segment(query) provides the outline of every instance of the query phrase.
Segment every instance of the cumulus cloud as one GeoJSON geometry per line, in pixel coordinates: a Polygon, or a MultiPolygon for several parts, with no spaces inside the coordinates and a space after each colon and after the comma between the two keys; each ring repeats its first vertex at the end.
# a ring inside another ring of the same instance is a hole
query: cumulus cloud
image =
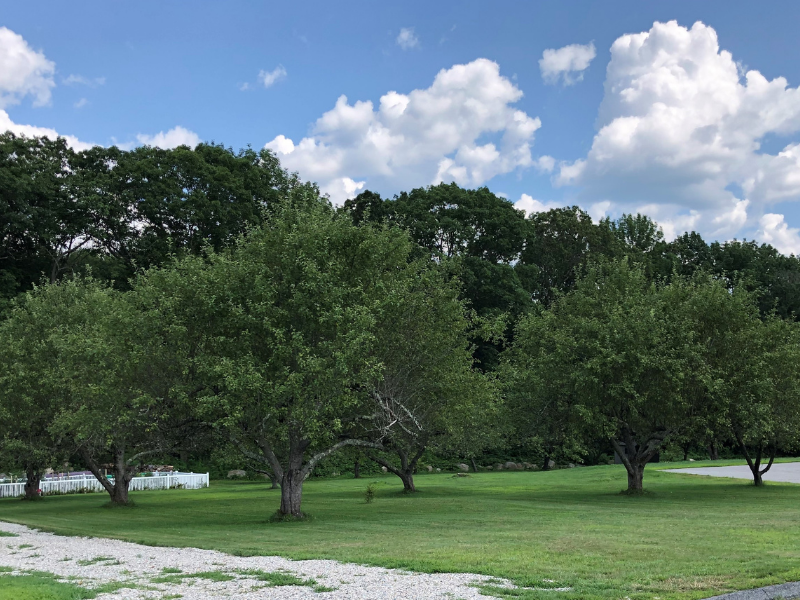
{"type": "Polygon", "coordinates": [[[415,33],[413,28],[401,28],[401,29],[396,39],[396,43],[404,50],[408,50],[419,46],[419,40],[415,33]]]}
{"type": "MultiPolygon", "coordinates": [[[[800,198],[800,144],[789,144],[775,156],[759,150],[765,136],[785,136],[800,133],[800,88],[791,88],[782,76],[769,81],[757,70],[748,70],[742,77],[741,68],[729,52],[720,49],[715,29],[698,22],[688,29],[673,21],[654,24],[650,31],[622,36],[613,43],[598,120],[598,129],[587,157],[560,165],[555,184],[581,186],[584,201],[614,201],[617,210],[647,210],[663,224],[666,236],[693,226],[711,237],[731,237],[746,227],[755,228],[769,203],[800,198]]],[[[775,222],[769,230],[761,223],[760,235],[778,235],[775,222]]]]}
{"type": "Polygon", "coordinates": [[[200,137],[195,133],[181,126],[177,126],[165,132],[163,131],[153,135],[139,134],[136,137],[138,144],[157,147],[164,149],[172,149],[182,145],[185,145],[193,148],[201,142],[200,137]]]}
{"type": "Polygon", "coordinates": [[[545,84],[556,84],[561,80],[564,85],[571,85],[583,79],[583,71],[585,71],[596,56],[596,50],[593,42],[586,45],[573,44],[557,49],[545,49],[539,63],[541,74],[545,84]]]}
{"type": "Polygon", "coordinates": [[[0,27],[0,109],[19,103],[22,98],[28,95],[32,96],[34,106],[40,106],[48,104],[51,99],[51,90],[55,84],[53,77],[55,69],[55,64],[46,58],[44,54],[33,50],[21,36],[5,27],[0,27]]]}
{"type": "Polygon", "coordinates": [[[317,120],[310,135],[296,143],[282,134],[265,145],[276,152],[286,168],[298,172],[306,179],[318,182],[323,190],[329,190],[331,200],[339,204],[356,191],[347,192],[357,181],[378,190],[383,188],[394,189],[453,181],[466,186],[478,186],[497,175],[532,166],[531,147],[535,132],[541,125],[539,120],[512,106],[523,94],[508,78],[501,76],[498,64],[484,58],[471,62],[440,71],[429,88],[414,90],[407,94],[391,91],[382,96],[377,107],[370,101],[356,101],[352,105],[344,95],[340,97],[333,108],[317,120]]]}
{"type": "Polygon", "coordinates": [[[287,71],[282,65],[278,65],[276,68],[269,72],[262,70],[259,74],[258,79],[263,85],[267,89],[279,81],[287,77],[287,71]]]}

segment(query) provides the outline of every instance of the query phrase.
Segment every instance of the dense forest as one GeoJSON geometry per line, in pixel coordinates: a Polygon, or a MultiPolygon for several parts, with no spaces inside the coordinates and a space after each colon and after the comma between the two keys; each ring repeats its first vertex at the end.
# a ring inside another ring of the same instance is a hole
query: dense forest
{"type": "Polygon", "coordinates": [[[243,466],[282,487],[280,515],[301,516],[302,482],[313,474],[383,467],[398,476],[407,492],[415,491],[414,474],[424,464],[447,466],[466,461],[475,469],[506,460],[527,460],[542,467],[609,462],[615,453],[627,470],[630,491],[642,490],[644,466],[658,455],[744,456],[758,485],[775,456],[797,450],[800,439],[800,260],[753,241],[707,242],[694,231],[667,242],[655,221],[638,214],[596,222],[576,205],[527,215],[489,190],[442,184],[400,192],[390,199],[368,191],[334,208],[314,184],[285,171],[269,150],[236,152],[214,143],[173,149],[97,147],[77,153],[61,140],[0,135],[0,469],[26,474],[31,498],[45,469],[69,465],[90,469],[104,484],[113,502],[127,503],[130,478],[153,461],[221,468],[243,466]]]}

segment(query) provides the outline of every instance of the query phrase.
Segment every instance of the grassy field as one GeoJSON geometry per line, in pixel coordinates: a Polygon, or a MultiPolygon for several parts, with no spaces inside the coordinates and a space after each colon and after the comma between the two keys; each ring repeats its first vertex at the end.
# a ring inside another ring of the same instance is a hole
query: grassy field
{"type": "MultiPolygon", "coordinates": [[[[649,466],[644,479],[648,493],[638,498],[619,494],[627,478],[621,466],[605,466],[544,472],[481,473],[464,479],[445,474],[419,475],[417,495],[403,496],[398,478],[310,480],[305,486],[304,509],[315,517],[310,523],[268,523],[279,502],[278,493],[265,484],[213,482],[209,489],[197,491],[140,492],[131,495],[137,506],[130,509],[106,509],[103,494],[53,497],[34,503],[0,500],[0,518],[64,534],[112,537],[146,544],[211,548],[239,555],[281,555],[293,558],[324,558],[432,572],[461,571],[508,577],[525,586],[574,588],[569,592],[524,591],[523,598],[621,598],[642,599],[699,598],[727,591],[800,579],[800,485],[772,483],[758,489],[744,481],[662,473],[649,466]],[[380,481],[374,503],[364,503],[364,491],[369,481],[380,481]]],[[[657,467],[705,465],[697,461],[657,467]]]]}

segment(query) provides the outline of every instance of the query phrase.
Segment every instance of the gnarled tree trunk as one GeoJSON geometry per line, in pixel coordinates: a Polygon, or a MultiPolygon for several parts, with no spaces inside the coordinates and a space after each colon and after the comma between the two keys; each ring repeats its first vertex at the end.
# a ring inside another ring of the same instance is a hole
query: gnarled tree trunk
{"type": "Polygon", "coordinates": [[[357,458],[354,462],[354,478],[358,480],[361,476],[360,475],[360,462],[357,458]]]}
{"type": "Polygon", "coordinates": [[[86,449],[81,449],[81,455],[89,469],[107,492],[113,504],[123,506],[129,504],[129,489],[130,483],[135,474],[136,470],[135,465],[131,465],[125,458],[124,445],[114,449],[113,456],[114,456],[113,473],[114,479],[113,483],[105,476],[100,467],[91,455],[86,449]]]}
{"type": "Polygon", "coordinates": [[[763,475],[770,470],[775,458],[777,451],[777,443],[770,444],[770,452],[768,464],[762,470],[761,465],[764,450],[763,443],[759,443],[756,452],[755,458],[751,457],[744,442],[743,436],[738,431],[735,435],[753,476],[754,486],[763,486],[763,475]]]}
{"type": "Polygon", "coordinates": [[[37,468],[29,467],[26,470],[26,482],[24,486],[24,500],[35,500],[40,498],[41,471],[37,468]]]}
{"type": "Polygon", "coordinates": [[[396,452],[400,459],[401,466],[399,468],[379,456],[374,455],[370,455],[370,459],[384,467],[390,472],[399,477],[403,483],[404,492],[409,493],[416,492],[413,476],[415,470],[418,462],[425,450],[424,445],[409,459],[408,453],[403,449],[397,449],[396,452]]]}
{"type": "Polygon", "coordinates": [[[643,444],[639,444],[635,438],[635,433],[626,425],[621,428],[621,439],[612,439],[611,441],[628,474],[628,484],[627,493],[638,494],[643,491],[643,477],[646,464],[655,456],[668,433],[667,430],[652,432],[643,444]]]}

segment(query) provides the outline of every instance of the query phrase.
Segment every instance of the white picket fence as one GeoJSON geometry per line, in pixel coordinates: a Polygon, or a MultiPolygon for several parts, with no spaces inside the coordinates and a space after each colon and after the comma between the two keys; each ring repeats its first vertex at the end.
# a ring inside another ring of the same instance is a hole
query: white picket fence
{"type": "MultiPolygon", "coordinates": [[[[208,487],[209,483],[209,474],[168,472],[164,473],[156,473],[152,476],[134,477],[131,481],[129,491],[135,491],[170,489],[176,488],[187,489],[198,489],[208,487]]],[[[93,477],[77,477],[73,476],[55,479],[43,479],[39,485],[43,495],[57,494],[103,492],[105,490],[99,481],[93,477]]],[[[0,498],[17,497],[23,496],[25,482],[16,482],[0,484],[0,498]]]]}

